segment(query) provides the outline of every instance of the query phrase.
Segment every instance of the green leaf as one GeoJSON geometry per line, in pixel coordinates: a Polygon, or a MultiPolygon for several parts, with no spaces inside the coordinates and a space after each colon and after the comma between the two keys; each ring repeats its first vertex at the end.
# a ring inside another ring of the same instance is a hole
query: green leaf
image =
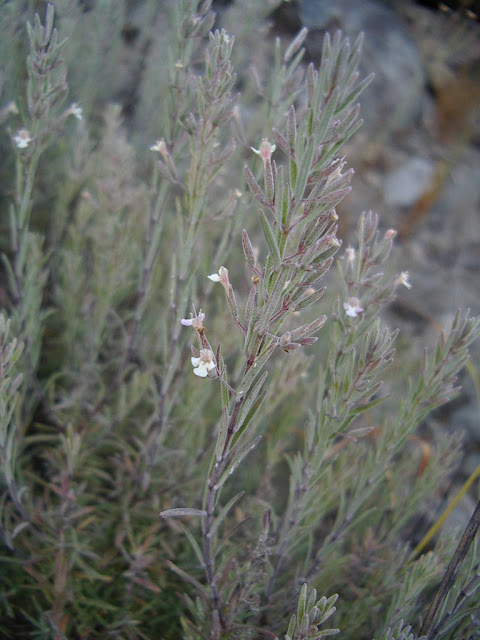
{"type": "Polygon", "coordinates": [[[324,107],[316,126],[315,134],[315,141],[316,145],[321,144],[324,140],[325,135],[332,120],[338,103],[338,88],[335,88],[330,95],[328,101],[324,107]]]}
{"type": "Polygon", "coordinates": [[[302,586],[299,597],[297,609],[297,619],[300,625],[302,620],[305,613],[307,597],[307,592],[308,586],[306,582],[302,586]]]}
{"type": "Polygon", "coordinates": [[[174,509],[169,509],[161,512],[159,515],[164,519],[172,517],[197,516],[203,517],[207,515],[206,511],[198,509],[192,508],[172,508],[174,509]]]}
{"type": "Polygon", "coordinates": [[[258,379],[246,398],[245,398],[237,424],[235,432],[236,433],[239,431],[247,415],[258,396],[265,381],[268,375],[268,371],[264,371],[258,379]]]}
{"type": "Polygon", "coordinates": [[[279,228],[281,228],[284,206],[285,191],[284,184],[284,170],[282,164],[278,169],[278,170],[275,182],[275,219],[279,228]]]}
{"type": "Polygon", "coordinates": [[[361,406],[350,410],[351,414],[356,415],[357,415],[375,407],[381,404],[386,400],[388,396],[383,396],[379,398],[377,398],[361,406]]]}
{"type": "Polygon", "coordinates": [[[248,235],[247,231],[244,229],[242,232],[242,244],[244,252],[245,258],[250,267],[254,268],[255,264],[255,256],[253,246],[248,235]]]}
{"type": "MultiPolygon", "coordinates": [[[[182,569],[172,562],[167,560],[167,564],[170,569],[186,582],[196,587],[203,596],[207,598],[209,597],[209,591],[207,587],[202,585],[199,581],[182,569]]],[[[96,604],[98,607],[98,602],[96,604]]]]}
{"type": "Polygon", "coordinates": [[[200,566],[204,566],[204,557],[199,545],[191,532],[186,525],[181,522],[177,523],[180,525],[190,544],[199,562],[200,566]]]}
{"type": "Polygon", "coordinates": [[[221,524],[231,509],[244,495],[246,491],[241,491],[232,498],[221,510],[218,515],[215,519],[210,531],[210,535],[213,537],[221,524]]]}
{"type": "Polygon", "coordinates": [[[297,181],[298,169],[296,161],[292,158],[289,158],[289,173],[290,183],[293,189],[295,188],[296,182],[297,181]]]}
{"type": "Polygon", "coordinates": [[[261,188],[249,167],[245,165],[245,175],[247,183],[251,191],[256,199],[262,204],[266,206],[268,203],[264,193],[261,188]]]}
{"type": "Polygon", "coordinates": [[[305,308],[312,304],[317,303],[324,294],[326,290],[325,286],[319,289],[313,293],[308,295],[295,304],[296,310],[300,310],[305,308]]]}
{"type": "Polygon", "coordinates": [[[310,636],[309,634],[309,640],[316,640],[320,638],[330,636],[336,635],[341,632],[340,631],[339,629],[329,629],[325,630],[319,630],[314,634],[310,636]]]}
{"type": "Polygon", "coordinates": [[[254,449],[261,439],[261,436],[259,436],[256,438],[237,453],[235,450],[232,451],[230,460],[228,465],[225,471],[220,478],[216,486],[217,491],[221,488],[226,481],[233,473],[247,455],[254,449]]]}
{"type": "Polygon", "coordinates": [[[245,431],[247,427],[254,417],[262,405],[265,398],[267,394],[267,390],[264,390],[254,403],[252,407],[245,416],[243,423],[238,429],[235,434],[232,440],[232,444],[234,444],[238,441],[245,431]]]}
{"type": "Polygon", "coordinates": [[[293,614],[290,619],[289,626],[287,632],[286,637],[293,638],[294,636],[296,625],[296,618],[295,614],[293,614]]]}
{"type": "Polygon", "coordinates": [[[347,106],[353,103],[372,81],[374,78],[374,74],[372,73],[362,80],[357,86],[353,92],[348,95],[346,99],[342,102],[336,111],[337,114],[344,110],[347,106]]]}
{"type": "Polygon", "coordinates": [[[274,265],[280,266],[281,262],[281,256],[279,248],[272,228],[266,217],[265,213],[260,209],[260,220],[266,241],[271,254],[274,265]]]}
{"type": "Polygon", "coordinates": [[[294,190],[295,202],[299,203],[304,196],[304,194],[311,168],[315,147],[315,142],[312,136],[308,141],[305,148],[296,149],[296,157],[301,159],[294,190]]]}
{"type": "MultiPolygon", "coordinates": [[[[228,410],[229,406],[229,389],[226,383],[227,381],[222,379],[221,382],[221,394],[222,406],[228,410]]],[[[225,373],[222,375],[226,375],[225,373]]]]}
{"type": "Polygon", "coordinates": [[[222,415],[220,421],[219,432],[217,437],[216,450],[216,460],[220,459],[223,453],[224,448],[226,440],[228,429],[229,414],[227,408],[223,406],[222,411],[222,415]]]}

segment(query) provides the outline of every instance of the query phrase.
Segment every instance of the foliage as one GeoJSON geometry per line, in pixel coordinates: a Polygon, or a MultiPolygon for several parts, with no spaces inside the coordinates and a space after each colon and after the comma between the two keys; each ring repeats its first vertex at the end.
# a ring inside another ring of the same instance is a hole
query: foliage
{"type": "MultiPolygon", "coordinates": [[[[2,284],[4,310],[0,316],[1,592],[0,632],[3,638],[248,638],[253,637],[318,638],[340,632],[347,638],[413,639],[456,542],[445,538],[420,557],[413,556],[412,529],[429,510],[460,453],[453,439],[441,443],[420,472],[421,453],[412,436],[431,411],[456,395],[455,378],[468,357],[467,348],[479,332],[479,320],[460,311],[406,387],[391,370],[401,371],[402,356],[394,356],[397,333],[385,326],[380,316],[401,285],[410,286],[407,273],[390,275],[388,262],[395,231],[378,232],[379,216],[370,212],[359,216],[356,246],[341,250],[337,206],[349,191],[353,170],[346,170],[340,147],[360,128],[358,97],[372,78],[359,79],[357,69],[363,41],[325,36],[320,68],[302,64],[304,30],[287,47],[277,40],[272,59],[257,2],[235,3],[224,18],[238,28],[238,42],[223,30],[215,30],[209,2],[134,3],[142,27],[128,31],[124,21],[133,20],[131,4],[109,0],[92,4],[63,0],[35,15],[28,2],[4,2],[0,19],[2,59],[10,46],[8,34],[24,33],[29,49],[16,37],[4,74],[0,108],[3,142],[8,151],[0,170],[5,186],[0,206],[4,230],[2,284]],[[255,74],[236,76],[232,59],[255,61],[255,74]],[[123,94],[136,68],[135,96],[123,94]],[[133,52],[122,48],[132,33],[133,52]]],[[[472,549],[443,610],[436,638],[466,638],[478,603],[478,554],[472,549]]]]}

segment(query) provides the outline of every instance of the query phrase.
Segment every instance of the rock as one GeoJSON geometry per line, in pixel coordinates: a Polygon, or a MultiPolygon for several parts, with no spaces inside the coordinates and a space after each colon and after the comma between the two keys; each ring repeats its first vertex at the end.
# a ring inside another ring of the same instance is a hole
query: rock
{"type": "Polygon", "coordinates": [[[367,128],[381,134],[391,133],[412,125],[421,112],[423,91],[425,80],[421,57],[415,44],[401,24],[399,17],[392,8],[384,3],[371,0],[338,0],[334,3],[329,0],[300,0],[298,12],[302,23],[311,30],[307,43],[310,55],[318,65],[321,52],[324,31],[334,32],[340,28],[354,41],[360,32],[366,33],[361,65],[362,72],[366,75],[373,70],[376,76],[372,84],[362,96],[362,114],[367,128]]]}
{"type": "Polygon", "coordinates": [[[409,207],[414,205],[424,192],[425,193],[431,184],[434,172],[434,168],[433,164],[430,160],[419,157],[413,157],[404,164],[394,169],[385,175],[383,187],[385,201],[388,205],[393,206],[409,207]]]}

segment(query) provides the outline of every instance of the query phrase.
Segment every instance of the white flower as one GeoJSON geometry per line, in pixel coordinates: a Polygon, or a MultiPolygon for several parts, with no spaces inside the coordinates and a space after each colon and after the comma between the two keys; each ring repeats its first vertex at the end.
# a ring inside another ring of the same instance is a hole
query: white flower
{"type": "Polygon", "coordinates": [[[265,166],[266,161],[271,159],[271,156],[274,152],[276,148],[276,145],[269,142],[267,138],[263,138],[259,149],[251,148],[253,152],[261,157],[265,166]]]}
{"type": "Polygon", "coordinates": [[[406,287],[407,289],[411,289],[412,286],[409,280],[409,273],[405,271],[406,272],[401,272],[400,276],[397,278],[396,282],[397,286],[402,285],[406,287]]]}
{"type": "Polygon", "coordinates": [[[196,329],[202,329],[203,327],[203,321],[205,318],[205,313],[204,313],[200,310],[199,314],[197,314],[194,316],[191,314],[192,317],[188,319],[181,319],[181,324],[184,326],[192,326],[196,329]]]}
{"type": "Polygon", "coordinates": [[[200,377],[207,377],[209,371],[216,367],[214,360],[214,355],[212,351],[208,349],[200,349],[200,357],[191,357],[191,362],[194,368],[193,371],[194,374],[200,377]]]}
{"type": "Polygon", "coordinates": [[[69,108],[67,111],[67,115],[73,115],[76,119],[81,120],[83,119],[83,112],[82,108],[77,104],[79,103],[74,102],[69,108]]]}
{"type": "Polygon", "coordinates": [[[164,154],[167,153],[167,149],[166,144],[164,139],[163,138],[159,140],[149,148],[151,149],[149,150],[158,152],[162,155],[166,155],[164,154]]]}
{"type": "Polygon", "coordinates": [[[344,310],[349,317],[355,318],[359,314],[363,313],[364,309],[360,306],[359,302],[360,302],[358,298],[352,297],[347,300],[347,301],[343,303],[344,310]]]}
{"type": "Polygon", "coordinates": [[[25,129],[20,129],[22,130],[18,130],[13,138],[15,144],[19,149],[23,149],[28,147],[29,143],[34,139],[30,137],[29,131],[25,129]]]}
{"type": "Polygon", "coordinates": [[[220,282],[222,285],[227,295],[229,294],[230,285],[228,275],[228,270],[225,266],[221,266],[218,271],[218,273],[210,274],[212,275],[207,276],[211,281],[216,282],[220,282]]]}
{"type": "Polygon", "coordinates": [[[356,253],[354,248],[349,246],[350,247],[347,247],[345,252],[346,256],[348,262],[352,262],[356,259],[355,258],[356,253]]]}

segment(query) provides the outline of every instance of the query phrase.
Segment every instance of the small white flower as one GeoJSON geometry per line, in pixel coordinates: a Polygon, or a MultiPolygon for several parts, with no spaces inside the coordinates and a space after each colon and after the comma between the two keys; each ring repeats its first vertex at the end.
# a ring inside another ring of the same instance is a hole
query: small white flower
{"type": "Polygon", "coordinates": [[[209,371],[216,367],[214,360],[214,355],[212,351],[208,349],[200,349],[200,357],[191,357],[191,362],[194,368],[193,371],[194,374],[200,377],[207,377],[209,371]]]}
{"type": "Polygon", "coordinates": [[[150,147],[150,150],[158,152],[163,155],[167,152],[166,144],[164,139],[157,140],[155,144],[150,147]]]}
{"type": "Polygon", "coordinates": [[[196,330],[203,328],[203,320],[205,319],[205,315],[206,314],[201,311],[199,313],[194,316],[191,313],[192,317],[188,319],[181,319],[181,324],[184,326],[193,326],[196,330]]]}
{"type": "Polygon", "coordinates": [[[343,303],[344,310],[349,317],[355,318],[359,314],[363,313],[364,309],[360,306],[359,302],[360,302],[358,298],[352,297],[347,300],[347,301],[343,303]]]}
{"type": "Polygon", "coordinates": [[[345,252],[346,256],[348,262],[353,262],[355,259],[355,255],[356,253],[354,248],[349,246],[350,247],[347,247],[345,252]]]}
{"type": "Polygon", "coordinates": [[[407,289],[411,289],[412,286],[409,280],[409,273],[405,271],[406,272],[401,272],[400,276],[398,277],[396,281],[397,285],[402,285],[406,287],[407,289]]]}
{"type": "Polygon", "coordinates": [[[32,139],[27,129],[21,129],[16,132],[13,138],[15,144],[17,148],[22,149],[27,148],[32,139]]]}
{"type": "Polygon", "coordinates": [[[253,152],[261,157],[264,164],[265,164],[267,160],[270,160],[272,155],[276,149],[276,145],[269,142],[267,138],[263,138],[259,149],[251,148],[253,152]]]}
{"type": "Polygon", "coordinates": [[[229,292],[230,286],[228,275],[228,270],[225,266],[221,266],[218,271],[218,273],[210,274],[212,275],[207,276],[211,281],[216,282],[220,282],[225,291],[228,296],[229,292]]]}
{"type": "Polygon", "coordinates": [[[74,102],[72,104],[67,111],[67,115],[73,115],[76,119],[81,120],[83,120],[83,112],[82,108],[77,104],[79,103],[74,102]]]}

